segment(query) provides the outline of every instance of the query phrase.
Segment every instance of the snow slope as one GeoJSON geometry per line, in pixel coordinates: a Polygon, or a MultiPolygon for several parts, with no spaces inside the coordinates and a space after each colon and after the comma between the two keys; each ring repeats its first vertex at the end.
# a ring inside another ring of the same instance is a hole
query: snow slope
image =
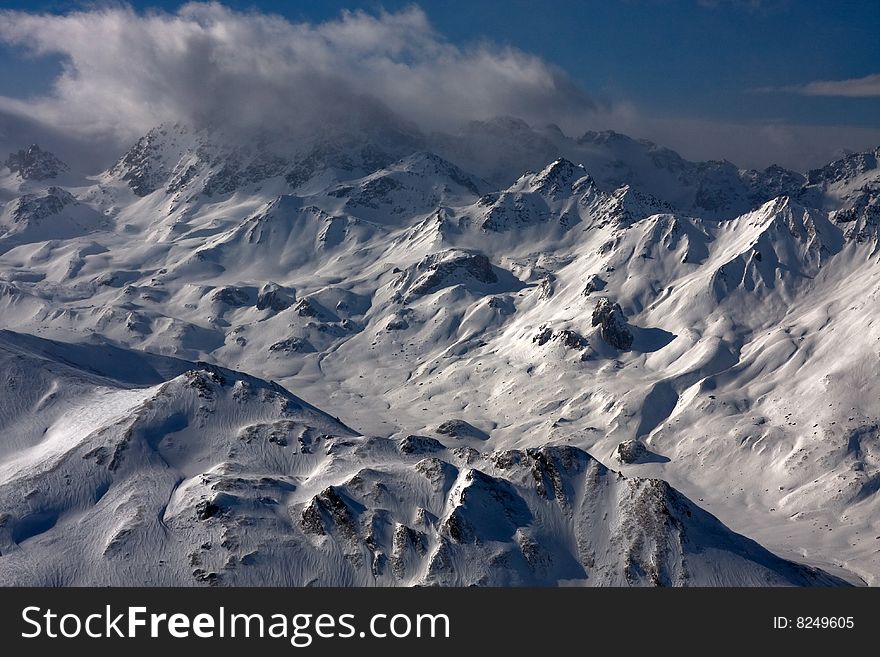
{"type": "Polygon", "coordinates": [[[111,169],[86,179],[24,180],[12,169],[3,177],[0,246],[0,321],[14,383],[4,388],[0,428],[4,494],[14,505],[0,567],[30,583],[125,583],[135,565],[102,566],[106,541],[119,530],[135,563],[161,550],[170,556],[144,571],[152,582],[407,584],[524,583],[809,584],[834,578],[878,584],[880,390],[876,378],[880,172],[877,152],[854,154],[804,175],[776,167],[746,172],[727,162],[689,163],[670,150],[613,133],[589,133],[576,140],[510,118],[469,125],[461,134],[425,136],[384,124],[318,133],[309,143],[252,139],[243,143],[218,132],[166,125],[149,133],[111,169]],[[71,575],[47,571],[42,549],[98,545],[71,575]],[[124,442],[122,474],[81,473],[84,452],[104,448],[106,465],[124,442]],[[289,394],[264,380],[277,382],[340,418],[279,408],[289,394]],[[43,479],[55,481],[45,501],[27,502],[28,496],[43,479]],[[59,497],[55,491],[64,472],[84,484],[59,497]],[[240,380],[261,393],[237,400],[240,380]],[[305,431],[336,437],[300,444],[305,431]],[[792,565],[792,561],[818,566],[830,575],[792,565]],[[291,566],[285,549],[302,556],[291,566]]]}
{"type": "Polygon", "coordinates": [[[190,364],[98,344],[69,345],[3,331],[0,350],[5,378],[3,432],[19,442],[8,444],[0,472],[3,515],[0,524],[0,578],[6,584],[42,585],[221,584],[257,585],[490,584],[690,585],[840,584],[840,580],[816,570],[784,561],[729,529],[660,480],[625,479],[577,448],[547,445],[533,449],[481,453],[457,436],[447,436],[448,447],[433,437],[409,436],[399,441],[359,435],[274,384],[205,364],[190,364]]]}

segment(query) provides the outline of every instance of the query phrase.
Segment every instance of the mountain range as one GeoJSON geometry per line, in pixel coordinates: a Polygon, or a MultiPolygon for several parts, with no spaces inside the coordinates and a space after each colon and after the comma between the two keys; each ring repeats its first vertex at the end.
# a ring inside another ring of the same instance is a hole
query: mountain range
{"type": "Polygon", "coordinates": [[[151,130],[104,172],[85,171],[32,144],[7,157],[0,181],[0,582],[27,585],[836,585],[880,583],[880,383],[880,323],[873,309],[880,291],[880,151],[850,153],[815,171],[744,170],[727,161],[690,162],[667,148],[606,130],[571,138],[555,126],[535,127],[509,116],[468,124],[455,134],[424,134],[415,128],[371,114],[302,137],[166,124],[151,130]]]}

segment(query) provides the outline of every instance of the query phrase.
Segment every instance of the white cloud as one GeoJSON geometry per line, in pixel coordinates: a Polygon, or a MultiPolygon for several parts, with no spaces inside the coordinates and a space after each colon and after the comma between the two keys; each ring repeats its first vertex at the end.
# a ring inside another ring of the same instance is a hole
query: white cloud
{"type": "Polygon", "coordinates": [[[618,129],[638,137],[644,137],[677,150],[683,156],[691,160],[726,159],[742,167],[762,168],[774,163],[801,172],[826,164],[846,151],[861,151],[876,148],[880,143],[880,128],[862,126],[794,124],[776,121],[729,122],[691,118],[656,118],[646,117],[640,120],[618,124],[618,129]]]}
{"type": "Polygon", "coordinates": [[[364,109],[377,101],[425,129],[446,128],[465,120],[512,113],[529,121],[554,121],[566,126],[594,109],[592,101],[565,73],[520,50],[483,43],[465,49],[451,44],[432,29],[424,13],[415,6],[396,13],[345,12],[336,20],[318,24],[291,22],[283,18],[254,12],[238,13],[216,3],[184,5],[176,14],[160,12],[139,13],[129,8],[98,9],[59,15],[0,11],[0,40],[45,55],[59,54],[66,63],[49,96],[25,100],[0,97],[0,109],[38,118],[49,125],[86,134],[113,134],[126,140],[163,121],[234,121],[240,124],[269,124],[300,125],[315,117],[339,116],[364,109]]]}
{"type": "Polygon", "coordinates": [[[754,90],[761,93],[793,93],[810,96],[849,97],[880,97],[880,74],[871,74],[864,77],[840,80],[819,80],[797,85],[791,85],[775,87],[762,87],[754,90]]]}
{"type": "Polygon", "coordinates": [[[800,93],[813,96],[872,97],[880,97],[880,74],[874,74],[860,78],[831,81],[813,81],[799,88],[800,93]]]}
{"type": "MultiPolygon", "coordinates": [[[[121,147],[161,122],[218,122],[237,127],[276,125],[288,131],[329,121],[339,123],[358,115],[381,116],[376,107],[388,107],[402,120],[427,131],[453,129],[464,121],[511,114],[534,124],[555,123],[574,136],[588,129],[613,129],[670,146],[690,158],[730,160],[746,166],[762,166],[774,162],[801,169],[820,163],[840,148],[864,149],[880,144],[880,129],[827,126],[795,126],[777,123],[729,123],[699,119],[655,117],[628,102],[597,103],[563,71],[530,54],[486,41],[464,47],[452,44],[434,30],[423,11],[415,6],[396,13],[345,12],[337,19],[321,23],[296,22],[258,12],[236,12],[216,3],[187,4],[174,13],[156,11],[140,13],[126,7],[84,10],[61,15],[0,10],[0,41],[39,55],[60,55],[64,66],[49,95],[27,99],[0,97],[0,126],[19,126],[0,138],[0,147],[20,147],[44,126],[46,143],[58,143],[72,153],[77,139],[91,152],[117,156],[121,147]]],[[[857,81],[812,83],[818,86],[802,93],[820,93],[851,83],[849,93],[867,94],[876,75],[857,81]]]]}

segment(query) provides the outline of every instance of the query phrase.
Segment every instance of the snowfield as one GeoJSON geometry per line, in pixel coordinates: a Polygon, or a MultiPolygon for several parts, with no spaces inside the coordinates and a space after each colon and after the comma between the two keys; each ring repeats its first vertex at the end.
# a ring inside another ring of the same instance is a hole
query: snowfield
{"type": "Polygon", "coordinates": [[[668,149],[609,132],[575,138],[507,118],[469,124],[460,134],[426,136],[385,126],[315,134],[308,143],[167,125],[155,128],[105,172],[81,171],[34,146],[21,151],[0,172],[0,580],[6,585],[880,585],[880,314],[880,151],[851,154],[816,171],[741,170],[728,162],[690,163],[668,149]]]}

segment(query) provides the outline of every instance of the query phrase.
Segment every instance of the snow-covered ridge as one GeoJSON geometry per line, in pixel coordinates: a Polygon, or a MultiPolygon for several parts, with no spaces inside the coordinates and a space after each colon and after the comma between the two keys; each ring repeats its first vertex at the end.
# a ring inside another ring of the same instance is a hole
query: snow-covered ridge
{"type": "Polygon", "coordinates": [[[4,164],[11,172],[18,175],[21,179],[41,181],[55,178],[60,174],[69,170],[68,166],[54,155],[42,149],[36,144],[32,144],[26,148],[10,154],[4,164]]]}
{"type": "Polygon", "coordinates": [[[9,510],[0,556],[3,573],[32,573],[29,583],[67,581],[42,551],[63,544],[83,583],[122,583],[142,572],[150,583],[551,584],[819,583],[832,577],[877,583],[879,393],[874,367],[880,328],[873,311],[880,289],[877,152],[855,154],[805,175],[778,168],[744,172],[728,162],[693,163],[662,147],[614,133],[589,133],[574,141],[557,130],[505,119],[469,125],[458,135],[425,136],[391,126],[323,132],[307,140],[247,138],[173,125],[152,130],[110,170],[90,178],[24,179],[13,171],[0,177],[0,325],[7,381],[0,411],[0,461],[9,510]],[[180,553],[159,535],[168,530],[188,549],[180,553]]]}
{"type": "Polygon", "coordinates": [[[275,385],[206,364],[188,364],[98,345],[67,345],[4,332],[0,336],[0,354],[6,375],[2,423],[5,435],[24,424],[49,424],[2,464],[0,543],[0,576],[5,584],[258,584],[262,585],[349,584],[550,584],[565,580],[594,585],[696,585],[840,584],[822,572],[788,563],[728,529],[659,480],[624,479],[576,448],[552,446],[481,454],[448,434],[449,448],[437,439],[410,435],[398,442],[361,436],[275,385]],[[131,382],[137,367],[154,363],[152,378],[167,381],[145,386],[131,382]]]}

